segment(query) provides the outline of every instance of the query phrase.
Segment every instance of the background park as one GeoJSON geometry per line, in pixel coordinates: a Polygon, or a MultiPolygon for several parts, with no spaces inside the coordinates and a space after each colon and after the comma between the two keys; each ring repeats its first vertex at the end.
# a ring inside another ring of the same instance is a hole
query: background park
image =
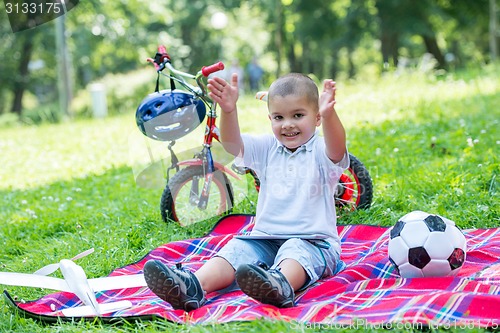
{"type": "MultiPolygon", "coordinates": [[[[256,134],[269,130],[265,104],[254,99],[255,87],[251,87],[247,67],[255,58],[264,72],[257,90],[264,90],[278,75],[291,71],[308,73],[319,82],[326,77],[337,80],[337,110],[346,128],[349,151],[362,160],[372,176],[374,188],[372,207],[342,216],[338,223],[392,226],[402,215],[417,209],[446,216],[463,229],[500,227],[498,189],[500,137],[498,132],[500,116],[499,12],[497,0],[421,0],[286,0],[104,1],[84,0],[59,19],[13,34],[6,11],[0,10],[0,263],[0,271],[27,272],[95,247],[95,253],[78,261],[89,277],[104,277],[114,269],[136,261],[163,243],[205,235],[212,224],[185,227],[161,221],[158,202],[164,185],[142,186],[135,181],[146,143],[135,125],[135,111],[141,100],[154,89],[156,73],[144,60],[154,55],[160,43],[166,46],[176,67],[194,73],[204,66],[222,59],[228,68],[238,62],[245,75],[244,93],[239,102],[242,130],[256,134]],[[105,113],[94,104],[97,93],[105,94],[105,113]]],[[[2,301],[0,305],[0,332],[153,332],[162,331],[219,332],[283,332],[292,329],[287,322],[260,321],[201,326],[178,325],[161,320],[114,324],[95,322],[63,323],[47,326],[17,314],[2,301]]],[[[18,300],[32,300],[47,294],[47,290],[7,287],[18,300]]],[[[187,149],[201,144],[201,132],[194,132],[178,144],[187,149]]],[[[251,213],[255,210],[252,200],[236,207],[235,212],[251,213]]],[[[165,147],[150,143],[160,158],[165,147]]]]}

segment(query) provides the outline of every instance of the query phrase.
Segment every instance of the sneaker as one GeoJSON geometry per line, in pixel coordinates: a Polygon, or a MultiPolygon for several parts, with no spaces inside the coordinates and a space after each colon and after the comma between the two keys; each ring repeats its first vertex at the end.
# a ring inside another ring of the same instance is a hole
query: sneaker
{"type": "Polygon", "coordinates": [[[201,307],[205,302],[204,292],[196,276],[191,272],[178,266],[174,268],[167,267],[161,262],[157,260],[148,260],[144,266],[144,277],[149,289],[159,297],[170,304],[175,309],[183,309],[187,312],[201,307]]]}
{"type": "Polygon", "coordinates": [[[294,307],[294,291],[283,274],[278,270],[274,269],[266,270],[258,266],[250,264],[243,264],[236,271],[236,279],[239,286],[242,291],[249,296],[263,303],[274,305],[281,308],[294,307]]]}

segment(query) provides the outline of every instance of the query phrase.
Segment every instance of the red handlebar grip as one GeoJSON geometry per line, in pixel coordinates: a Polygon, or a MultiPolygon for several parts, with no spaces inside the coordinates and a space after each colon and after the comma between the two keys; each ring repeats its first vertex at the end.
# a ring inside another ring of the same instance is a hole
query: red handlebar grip
{"type": "Polygon", "coordinates": [[[212,65],[202,67],[201,71],[203,76],[207,77],[211,74],[216,72],[219,71],[223,70],[225,66],[224,66],[223,62],[219,62],[212,65]]]}

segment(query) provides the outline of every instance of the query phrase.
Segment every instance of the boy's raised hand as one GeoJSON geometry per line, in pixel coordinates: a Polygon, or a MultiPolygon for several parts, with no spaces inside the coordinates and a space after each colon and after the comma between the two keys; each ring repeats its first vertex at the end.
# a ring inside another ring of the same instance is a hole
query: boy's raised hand
{"type": "Polygon", "coordinates": [[[323,86],[323,91],[319,98],[319,113],[321,117],[327,156],[335,163],[340,162],[344,157],[346,153],[346,140],[345,131],[341,122],[335,110],[335,101],[336,85],[334,81],[329,79],[324,81],[323,86]]]}
{"type": "Polygon", "coordinates": [[[218,77],[216,77],[209,79],[207,87],[209,91],[209,95],[211,99],[215,102],[219,104],[223,112],[232,112],[236,110],[236,103],[238,99],[239,92],[238,85],[238,78],[237,74],[232,74],[231,80],[230,84],[223,79],[218,77]]]}
{"type": "Polygon", "coordinates": [[[335,111],[334,107],[336,102],[335,99],[336,84],[332,79],[328,79],[323,81],[323,90],[319,98],[319,113],[322,118],[328,117],[330,115],[335,111]]]}

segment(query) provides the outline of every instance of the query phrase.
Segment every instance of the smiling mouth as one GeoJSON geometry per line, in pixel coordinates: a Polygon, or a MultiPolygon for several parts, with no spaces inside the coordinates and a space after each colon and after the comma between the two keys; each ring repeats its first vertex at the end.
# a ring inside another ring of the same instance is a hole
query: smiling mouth
{"type": "Polygon", "coordinates": [[[295,132],[291,133],[284,133],[283,136],[288,137],[294,137],[300,134],[298,133],[300,132],[295,132]]]}

